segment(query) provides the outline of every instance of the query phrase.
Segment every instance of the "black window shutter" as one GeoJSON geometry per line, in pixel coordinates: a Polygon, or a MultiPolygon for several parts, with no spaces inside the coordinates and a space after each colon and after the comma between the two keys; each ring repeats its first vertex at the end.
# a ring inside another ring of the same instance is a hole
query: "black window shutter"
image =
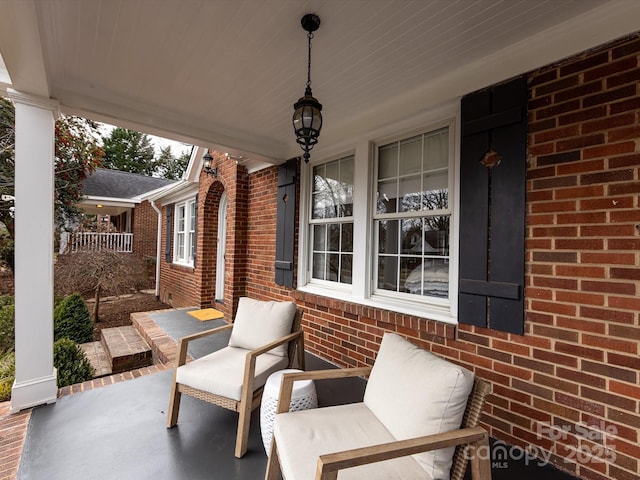
{"type": "Polygon", "coordinates": [[[173,233],[173,222],[174,204],[169,204],[171,205],[167,205],[166,214],[166,226],[165,249],[165,261],[168,263],[172,263],[172,258],[171,251],[172,253],[173,233]]]}
{"type": "Polygon", "coordinates": [[[195,208],[194,223],[195,221],[194,229],[193,252],[193,267],[196,268],[197,256],[197,247],[198,225],[198,204],[199,196],[197,193],[194,200],[194,210],[195,208]]]}
{"type": "Polygon", "coordinates": [[[510,81],[463,97],[461,105],[462,125],[460,183],[460,249],[459,302],[458,317],[460,322],[518,334],[524,333],[524,291],[525,205],[527,140],[527,78],[523,76],[510,81]],[[491,167],[491,160],[497,157],[487,152],[496,152],[500,157],[499,162],[491,167]]]}
{"type": "Polygon", "coordinates": [[[288,161],[279,167],[278,176],[276,243],[275,274],[275,283],[279,285],[290,287],[294,287],[294,254],[295,232],[296,198],[296,183],[297,159],[288,161]]]}

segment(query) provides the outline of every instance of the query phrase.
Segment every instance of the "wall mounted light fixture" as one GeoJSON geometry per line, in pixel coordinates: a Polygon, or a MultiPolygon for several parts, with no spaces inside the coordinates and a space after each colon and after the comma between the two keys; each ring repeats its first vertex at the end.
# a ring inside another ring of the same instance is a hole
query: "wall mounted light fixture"
{"type": "Polygon", "coordinates": [[[314,14],[305,14],[301,20],[301,24],[304,30],[308,32],[308,57],[307,80],[305,94],[294,105],[294,112],[292,120],[297,142],[304,151],[303,155],[305,162],[309,161],[310,156],[309,152],[317,142],[322,126],[322,105],[312,96],[310,72],[311,72],[311,41],[313,37],[313,32],[319,28],[320,24],[320,18],[314,14]]]}
{"type": "Polygon", "coordinates": [[[203,157],[203,168],[207,176],[210,176],[216,179],[218,171],[217,167],[212,167],[213,158],[208,149],[207,151],[203,157]]]}

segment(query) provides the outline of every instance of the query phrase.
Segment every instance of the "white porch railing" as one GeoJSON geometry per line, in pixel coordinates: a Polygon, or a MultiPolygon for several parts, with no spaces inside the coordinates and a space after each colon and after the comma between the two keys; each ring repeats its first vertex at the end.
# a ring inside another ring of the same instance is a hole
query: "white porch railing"
{"type": "Polygon", "coordinates": [[[76,233],[68,234],[66,240],[66,246],[63,238],[61,242],[61,252],[94,251],[102,251],[106,250],[127,253],[133,252],[133,233],[106,233],[84,232],[78,232],[76,233]]]}

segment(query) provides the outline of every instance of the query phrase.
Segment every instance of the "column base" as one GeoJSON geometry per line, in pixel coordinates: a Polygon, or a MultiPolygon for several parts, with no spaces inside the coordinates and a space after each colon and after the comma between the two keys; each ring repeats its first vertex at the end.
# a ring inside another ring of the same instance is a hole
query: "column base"
{"type": "Polygon", "coordinates": [[[57,373],[54,367],[52,375],[20,383],[14,382],[12,389],[10,409],[9,413],[17,413],[21,410],[39,405],[55,403],[57,399],[57,373]]]}

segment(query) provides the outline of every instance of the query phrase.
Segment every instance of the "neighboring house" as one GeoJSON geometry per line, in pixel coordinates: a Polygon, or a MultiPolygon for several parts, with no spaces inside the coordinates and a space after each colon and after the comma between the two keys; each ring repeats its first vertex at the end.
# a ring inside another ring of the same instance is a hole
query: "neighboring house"
{"type": "Polygon", "coordinates": [[[79,206],[86,215],[96,215],[97,224],[92,231],[78,231],[62,236],[60,248],[60,253],[81,249],[111,249],[116,251],[133,253],[141,257],[155,257],[157,248],[157,215],[148,201],[142,199],[143,195],[159,190],[176,181],[110,169],[98,168],[84,180],[82,188],[83,197],[79,206]]]}
{"type": "Polygon", "coordinates": [[[341,366],[373,363],[381,333],[394,330],[437,353],[468,366],[494,386],[484,421],[494,437],[521,448],[533,448],[562,469],[586,478],[599,478],[590,467],[609,462],[609,478],[626,478],[622,469],[638,472],[639,299],[638,238],[640,175],[638,145],[640,109],[640,35],[634,35],[460,98],[402,128],[373,132],[366,142],[345,147],[342,154],[314,159],[308,167],[297,158],[279,166],[250,168],[220,152],[213,152],[216,177],[202,172],[202,147],[192,158],[189,178],[151,197],[162,209],[161,273],[158,294],[162,300],[175,306],[217,307],[232,319],[239,297],[294,301],[303,309],[306,349],[341,366]],[[573,447],[585,453],[585,461],[569,455],[573,447]]]}

